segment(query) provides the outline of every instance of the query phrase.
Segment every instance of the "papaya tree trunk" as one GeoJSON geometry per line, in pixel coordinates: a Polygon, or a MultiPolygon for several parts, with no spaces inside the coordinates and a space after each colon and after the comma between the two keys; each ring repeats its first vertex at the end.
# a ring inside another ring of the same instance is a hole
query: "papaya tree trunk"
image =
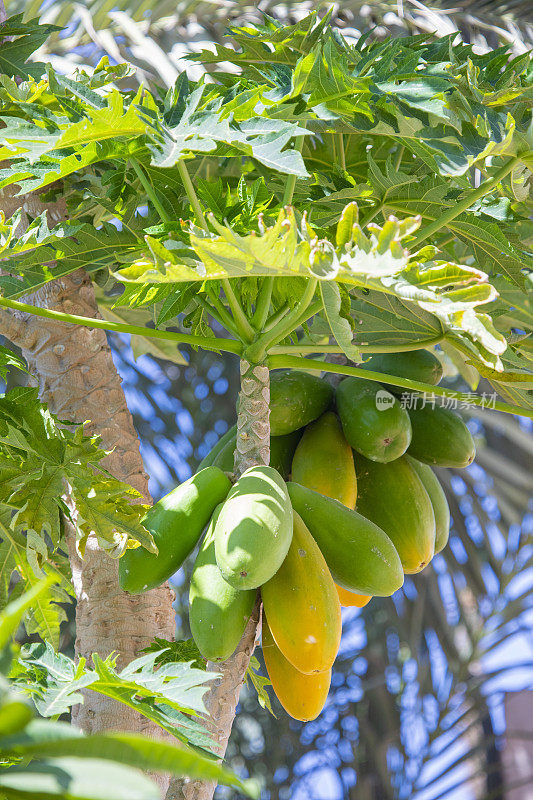
{"type": "MultiPolygon", "coordinates": [[[[235,456],[235,474],[238,478],[245,470],[254,465],[270,464],[269,386],[269,371],[267,365],[252,365],[241,359],[240,368],[240,389],[238,401],[237,434],[235,456]]],[[[209,715],[207,725],[213,738],[216,752],[222,759],[225,754],[244,678],[260,634],[261,605],[259,596],[242,638],[234,654],[223,663],[208,663],[208,668],[221,675],[213,683],[206,698],[206,707],[209,715]]],[[[173,779],[165,800],[211,800],[217,784],[211,782],[173,779]]]]}
{"type": "MultiPolygon", "coordinates": [[[[61,419],[79,423],[89,420],[87,431],[100,434],[104,449],[112,451],[102,463],[115,477],[132,485],[150,502],[147,479],[139,450],[139,443],[104,332],[43,319],[35,316],[2,310],[0,314],[0,333],[20,348],[39,387],[40,396],[61,419]]],[[[174,639],[175,626],[171,592],[168,584],[139,596],[130,596],[121,591],[118,584],[118,562],[99,549],[95,541],[89,540],[83,561],[77,554],[73,534],[67,530],[67,542],[76,598],[76,656],[90,657],[94,651],[103,657],[114,651],[119,654],[119,666],[125,666],[157,636],[174,639]]],[[[116,729],[142,733],[156,737],[165,735],[159,728],[134,711],[98,694],[87,691],[82,705],[74,708],[73,721],[87,732],[116,729]]],[[[52,282],[23,300],[34,305],[83,316],[99,317],[98,310],[91,281],[82,269],[72,274],[52,282]]],[[[13,197],[9,191],[0,196],[0,208],[9,218],[19,206],[24,210],[23,224],[47,209],[50,225],[66,215],[62,204],[44,206],[36,195],[13,197]]],[[[156,779],[164,792],[168,786],[168,778],[159,775],[156,779]]]]}

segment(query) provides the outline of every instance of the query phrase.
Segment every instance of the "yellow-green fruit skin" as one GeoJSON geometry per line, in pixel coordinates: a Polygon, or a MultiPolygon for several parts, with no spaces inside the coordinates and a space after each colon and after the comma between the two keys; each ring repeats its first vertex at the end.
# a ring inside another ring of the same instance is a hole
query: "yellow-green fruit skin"
{"type": "Polygon", "coordinates": [[[215,528],[215,551],[217,564],[225,580],[234,587],[241,590],[257,588],[270,579],[277,571],[285,559],[291,543],[293,531],[293,513],[285,482],[278,472],[270,466],[254,466],[245,471],[231,489],[220,513],[215,528]]]}
{"type": "Polygon", "coordinates": [[[192,636],[202,655],[210,661],[223,661],[230,657],[237,647],[253,609],[256,597],[256,589],[241,591],[229,585],[224,579],[216,563],[214,537],[214,528],[223,505],[219,505],[214,513],[196,559],[191,577],[189,596],[189,619],[192,636]]]}
{"type": "Polygon", "coordinates": [[[215,466],[207,466],[161,499],[147,512],[142,522],[152,535],[159,551],[157,555],[149,552],[143,547],[127,550],[119,561],[119,582],[122,590],[135,594],[150,590],[167,580],[180,568],[197,543],[216,506],[224,500],[232,486],[227,476],[215,466]]]}
{"type": "Polygon", "coordinates": [[[475,444],[471,434],[461,417],[448,409],[437,406],[426,405],[409,411],[412,429],[412,437],[408,452],[411,456],[424,463],[434,466],[461,468],[467,467],[473,462],[476,452],[475,444]]]}
{"type": "Polygon", "coordinates": [[[310,721],[318,717],[326,702],[331,682],[331,670],[310,675],[304,674],[295,669],[278,648],[270,631],[266,616],[263,616],[262,647],[265,665],[275,693],[286,712],[295,719],[301,721],[310,721]]]}
{"type": "Polygon", "coordinates": [[[329,670],[332,666],[340,644],[342,624],[339,598],[331,574],[320,550],[300,516],[294,511],[293,537],[287,556],[277,572],[261,589],[264,610],[268,618],[271,632],[277,645],[287,660],[300,672],[307,674],[329,670]]]}
{"type": "Polygon", "coordinates": [[[305,426],[317,418],[328,409],[334,398],[334,389],[330,384],[316,376],[299,370],[283,370],[271,373],[270,384],[270,430],[271,436],[285,435],[305,426]]]}
{"type": "Polygon", "coordinates": [[[370,595],[389,596],[403,585],[404,575],[399,556],[391,540],[383,530],[362,515],[340,503],[291,481],[287,486],[294,509],[301,517],[321,550],[335,582],[342,587],[356,593],[370,595]]]}
{"type": "Polygon", "coordinates": [[[348,591],[340,586],[336,586],[341,607],[355,607],[362,608],[368,604],[372,598],[370,595],[364,595],[348,591]]]}
{"type": "Polygon", "coordinates": [[[434,512],[430,498],[422,482],[405,457],[396,460],[387,464],[380,464],[358,456],[356,463],[359,491],[357,505],[357,510],[385,531],[392,541],[400,557],[404,572],[411,574],[421,571],[429,562],[434,554],[436,528],[434,512]]]}
{"type": "Polygon", "coordinates": [[[344,436],[340,422],[335,413],[327,412],[316,421],[308,425],[296,449],[292,464],[292,480],[304,486],[342,503],[351,509],[355,508],[357,493],[357,483],[352,450],[344,436]]]}
{"type": "Polygon", "coordinates": [[[450,512],[445,493],[437,477],[429,465],[422,463],[407,455],[408,462],[415,471],[422,482],[430,498],[433,508],[436,526],[435,547],[435,554],[439,553],[443,550],[447,543],[449,538],[450,524],[450,512]]]}
{"type": "Polygon", "coordinates": [[[337,408],[345,437],[354,450],[371,460],[386,463],[400,457],[407,449],[411,441],[411,424],[408,414],[393,395],[378,384],[357,377],[349,377],[342,381],[337,389],[336,396],[337,408]]]}

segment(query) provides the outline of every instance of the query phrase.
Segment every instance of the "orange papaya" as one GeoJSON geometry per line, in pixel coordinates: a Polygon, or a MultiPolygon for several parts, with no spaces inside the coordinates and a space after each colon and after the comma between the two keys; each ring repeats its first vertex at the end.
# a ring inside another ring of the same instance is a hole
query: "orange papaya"
{"type": "Polygon", "coordinates": [[[295,719],[301,721],[310,721],[317,718],[324,706],[327,698],[331,681],[331,669],[324,672],[307,675],[299,672],[284,656],[277,646],[268,625],[267,618],[263,614],[262,643],[263,655],[267,671],[275,693],[286,712],[295,719]]]}
{"type": "Polygon", "coordinates": [[[343,433],[341,424],[335,412],[327,412],[307,427],[296,449],[292,464],[292,480],[323,495],[337,500],[354,510],[357,496],[357,483],[352,450],[343,433]]]}
{"type": "Polygon", "coordinates": [[[350,607],[354,606],[360,608],[366,606],[372,598],[372,596],[355,593],[347,590],[340,586],[336,585],[338,595],[341,606],[346,607],[350,607]]]}
{"type": "Polygon", "coordinates": [[[340,604],[331,573],[319,548],[300,516],[294,511],[293,534],[290,548],[283,563],[275,575],[261,587],[261,591],[264,608],[274,640],[286,659],[300,672],[308,674],[329,670],[333,665],[340,643],[342,628],[340,604]]]}

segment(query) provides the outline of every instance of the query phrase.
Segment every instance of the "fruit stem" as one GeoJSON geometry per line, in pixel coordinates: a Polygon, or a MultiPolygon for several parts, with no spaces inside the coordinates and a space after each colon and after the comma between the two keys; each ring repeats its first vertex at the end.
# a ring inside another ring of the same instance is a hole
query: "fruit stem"
{"type": "Polygon", "coordinates": [[[269,369],[282,368],[307,369],[363,378],[372,381],[390,384],[413,392],[433,395],[453,399],[458,402],[496,410],[506,413],[528,417],[533,419],[533,409],[528,409],[498,401],[489,396],[489,402],[482,396],[450,390],[417,381],[359,368],[329,363],[321,361],[299,357],[282,355],[269,356],[269,369]]]}

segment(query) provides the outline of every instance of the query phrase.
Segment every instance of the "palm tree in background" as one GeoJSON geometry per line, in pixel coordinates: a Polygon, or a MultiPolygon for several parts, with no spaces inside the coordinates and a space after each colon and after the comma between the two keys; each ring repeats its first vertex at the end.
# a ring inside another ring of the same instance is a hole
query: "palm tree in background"
{"type": "MultiPolygon", "coordinates": [[[[405,589],[393,598],[375,600],[362,612],[348,611],[329,704],[319,719],[304,726],[259,709],[253,691],[244,694],[227,756],[234,766],[264,773],[269,799],[329,798],[447,800],[470,797],[480,800],[506,800],[533,781],[528,775],[506,775],[502,763],[502,686],[533,683],[533,640],[527,624],[533,595],[530,518],[523,516],[532,493],[533,433],[522,420],[502,418],[489,412],[469,417],[480,446],[476,464],[466,471],[442,473],[454,519],[450,545],[421,576],[406,581],[405,589]],[[512,653],[504,663],[501,652],[512,653]]],[[[67,29],[53,36],[37,56],[64,71],[95,63],[104,55],[118,62],[128,60],[134,67],[126,82],[171,85],[184,66],[183,56],[222,38],[228,24],[259,20],[262,11],[290,23],[313,8],[326,9],[331,3],[299,3],[163,0],[82,0],[56,0],[45,6],[44,19],[67,29]]],[[[215,382],[231,368],[212,354],[193,354],[191,368],[149,355],[135,363],[123,341],[113,341],[150,472],[155,475],[153,494],[162,494],[174,480],[185,478],[170,467],[170,449],[193,469],[219,430],[212,426],[217,416],[231,423],[234,401],[230,390],[216,393],[215,382]],[[183,411],[195,417],[192,432],[171,409],[161,409],[155,390],[157,369],[165,375],[183,411]],[[194,388],[204,384],[214,406],[198,416],[199,398],[194,388]],[[217,377],[212,369],[218,364],[224,367],[217,377]]],[[[529,2],[434,2],[431,8],[415,0],[363,3],[354,0],[335,4],[333,22],[349,37],[371,28],[373,37],[435,32],[440,36],[456,32],[483,51],[506,43],[517,55],[533,47],[533,5],[529,2]]],[[[37,16],[43,0],[8,2],[8,12],[37,16]]],[[[533,328],[532,295],[524,300],[518,327],[533,328]]],[[[178,596],[180,635],[187,636],[186,598],[178,596]]],[[[450,380],[461,387],[468,374],[454,375],[450,364],[450,380]]],[[[192,74],[201,68],[189,64],[192,74]]],[[[519,727],[507,718],[507,727],[519,727]]]]}

